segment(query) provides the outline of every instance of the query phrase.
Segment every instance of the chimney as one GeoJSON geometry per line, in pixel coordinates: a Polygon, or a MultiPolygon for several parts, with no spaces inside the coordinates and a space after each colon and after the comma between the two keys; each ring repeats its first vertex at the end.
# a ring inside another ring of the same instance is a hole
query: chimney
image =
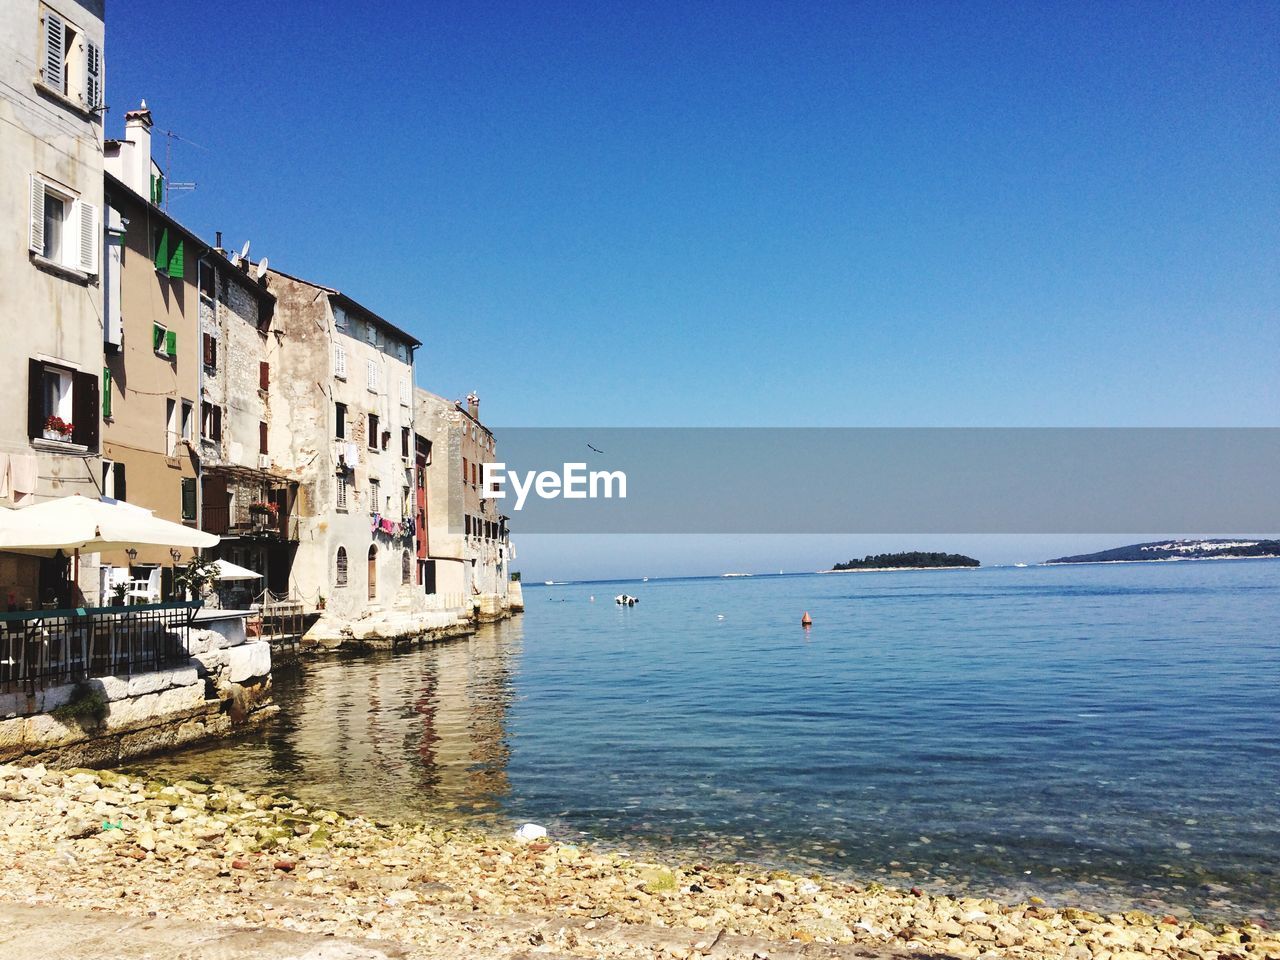
{"type": "Polygon", "coordinates": [[[480,399],[474,391],[467,395],[466,399],[467,411],[472,418],[479,421],[479,405],[480,399]]]}
{"type": "Polygon", "coordinates": [[[151,195],[151,140],[152,114],[143,99],[139,109],[125,112],[125,140],[131,144],[124,167],[122,180],[135,192],[149,199],[151,195]]]}

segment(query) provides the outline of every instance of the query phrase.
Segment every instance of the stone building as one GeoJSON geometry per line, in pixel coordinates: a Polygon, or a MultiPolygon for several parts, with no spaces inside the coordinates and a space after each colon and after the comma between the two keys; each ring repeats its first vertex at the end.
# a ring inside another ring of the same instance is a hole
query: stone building
{"type": "Polygon", "coordinates": [[[293,558],[298,542],[297,481],[289,477],[291,448],[281,442],[282,430],[276,429],[274,446],[271,437],[279,405],[272,401],[286,369],[283,364],[282,332],[275,324],[275,296],[267,289],[265,269],[239,257],[230,260],[221,248],[221,237],[199,264],[201,419],[210,421],[212,429],[202,434],[199,449],[201,468],[200,527],[224,538],[211,554],[263,574],[262,581],[242,581],[225,587],[233,604],[242,606],[256,599],[264,587],[279,596],[290,593],[293,558]]]}
{"type": "MultiPolygon", "coordinates": [[[[103,285],[100,279],[103,219],[102,121],[104,14],[103,0],[6,0],[0,6],[0,216],[0,258],[5,275],[0,287],[0,320],[6,337],[0,364],[0,392],[8,412],[0,421],[0,500],[7,506],[19,506],[76,493],[96,497],[101,480],[99,452],[103,362],[103,285]]],[[[72,567],[60,558],[52,561],[9,555],[0,560],[0,600],[36,604],[56,593],[58,601],[97,601],[97,565],[90,557],[81,561],[78,590],[64,582],[72,567]]]]}
{"type": "Polygon", "coordinates": [[[472,393],[464,401],[448,401],[419,387],[415,392],[415,420],[418,432],[430,443],[431,461],[426,473],[427,554],[425,592],[464,596],[472,606],[479,606],[481,618],[492,619],[510,611],[509,575],[512,552],[507,517],[497,511],[499,501],[480,497],[480,465],[496,460],[496,442],[493,434],[479,419],[479,397],[472,393]]]}
{"type": "Polygon", "coordinates": [[[413,353],[421,342],[341,292],[273,270],[267,274],[268,289],[277,297],[275,322],[280,331],[281,365],[287,372],[272,389],[273,416],[269,425],[269,444],[285,474],[300,485],[297,550],[291,575],[295,594],[309,608],[322,604],[333,621],[408,617],[427,608],[414,577],[416,542],[413,505],[415,449],[413,422],[413,353]]]}
{"type": "MultiPolygon", "coordinates": [[[[199,443],[218,429],[214,418],[202,415],[199,403],[200,376],[198,262],[208,251],[207,245],[163,210],[163,176],[151,157],[152,115],[143,102],[142,108],[125,113],[125,137],[105,143],[106,250],[103,258],[105,367],[103,390],[102,470],[104,494],[150,509],[159,518],[195,526],[198,522],[199,443]]],[[[167,578],[174,565],[187,557],[158,546],[101,554],[107,581],[115,583],[130,566],[134,577],[159,569],[167,578]]]]}

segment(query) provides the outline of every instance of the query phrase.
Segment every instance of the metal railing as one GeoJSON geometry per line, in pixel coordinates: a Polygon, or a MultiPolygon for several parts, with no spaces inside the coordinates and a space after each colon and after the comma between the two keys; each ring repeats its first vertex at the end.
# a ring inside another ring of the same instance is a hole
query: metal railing
{"type": "Polygon", "coordinates": [[[198,601],[179,601],[166,603],[111,607],[46,610],[0,613],[0,693],[25,692],[107,676],[126,676],[187,665],[189,628],[202,603],[198,601]]]}

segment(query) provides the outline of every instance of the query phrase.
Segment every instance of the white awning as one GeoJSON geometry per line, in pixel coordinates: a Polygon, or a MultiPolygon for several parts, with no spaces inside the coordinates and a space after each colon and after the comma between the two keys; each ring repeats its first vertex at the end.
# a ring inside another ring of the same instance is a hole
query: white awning
{"type": "Polygon", "coordinates": [[[0,510],[0,550],[50,554],[60,550],[67,553],[76,550],[87,553],[154,545],[173,547],[206,548],[218,545],[219,537],[184,525],[157,518],[149,510],[111,499],[92,499],[77,494],[14,510],[0,510]]]}

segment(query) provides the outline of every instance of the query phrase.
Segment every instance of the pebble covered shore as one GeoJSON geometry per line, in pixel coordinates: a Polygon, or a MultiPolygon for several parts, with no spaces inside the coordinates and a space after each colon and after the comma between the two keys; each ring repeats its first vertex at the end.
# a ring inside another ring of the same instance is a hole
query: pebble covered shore
{"type": "Polygon", "coordinates": [[[469,948],[486,957],[534,953],[611,957],[782,956],[801,945],[836,944],[953,957],[1071,958],[1081,960],[1280,958],[1280,935],[1256,925],[1214,926],[1137,912],[1104,916],[1081,910],[898,890],[719,864],[654,864],[541,838],[529,842],[436,824],[381,824],[303,805],[286,797],[249,795],[230,787],[187,781],[170,784],[104,771],[50,771],[37,767],[0,767],[0,899],[12,902],[399,941],[434,957],[469,948]],[[726,952],[727,945],[744,936],[773,946],[726,952]]]}

